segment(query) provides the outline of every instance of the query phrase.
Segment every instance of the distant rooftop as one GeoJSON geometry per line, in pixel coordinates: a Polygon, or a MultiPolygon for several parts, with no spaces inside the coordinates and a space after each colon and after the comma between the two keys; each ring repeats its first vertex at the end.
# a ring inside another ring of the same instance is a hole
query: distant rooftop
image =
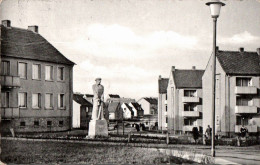
{"type": "Polygon", "coordinates": [[[168,78],[161,78],[158,80],[159,92],[161,94],[167,93],[167,89],[169,80],[168,78]]]}

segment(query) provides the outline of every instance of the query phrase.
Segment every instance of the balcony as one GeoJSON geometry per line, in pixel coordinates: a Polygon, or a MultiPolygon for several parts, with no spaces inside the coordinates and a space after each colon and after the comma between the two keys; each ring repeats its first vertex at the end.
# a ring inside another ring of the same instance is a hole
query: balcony
{"type": "Polygon", "coordinates": [[[195,126],[200,127],[198,126],[202,126],[202,119],[197,119],[195,123],[195,126]]]}
{"type": "MultiPolygon", "coordinates": [[[[256,133],[257,131],[257,125],[245,125],[245,126],[248,130],[249,133],[256,133]]],[[[235,132],[238,133],[239,133],[242,126],[240,125],[235,125],[235,132]]]]}
{"type": "Polygon", "coordinates": [[[255,106],[235,106],[235,113],[238,114],[243,114],[244,113],[249,114],[252,113],[250,114],[257,113],[257,107],[255,106]]]}
{"type": "Polygon", "coordinates": [[[200,112],[198,111],[183,111],[182,114],[183,117],[199,117],[200,116],[200,112]]]}
{"type": "Polygon", "coordinates": [[[2,75],[1,76],[1,83],[2,87],[7,88],[15,88],[20,87],[20,77],[18,76],[2,75]]]}
{"type": "Polygon", "coordinates": [[[8,119],[15,118],[19,117],[19,108],[9,107],[1,107],[1,117],[4,119],[8,119]]]}
{"type": "Polygon", "coordinates": [[[184,132],[191,131],[192,131],[193,127],[197,127],[196,126],[190,125],[185,125],[187,126],[183,126],[183,130],[184,132]]]}
{"type": "Polygon", "coordinates": [[[199,103],[200,101],[199,97],[195,96],[196,97],[189,97],[186,96],[182,97],[182,102],[187,103],[199,103]]]}
{"type": "Polygon", "coordinates": [[[254,86],[236,86],[235,89],[235,94],[257,94],[257,88],[254,86]]]}

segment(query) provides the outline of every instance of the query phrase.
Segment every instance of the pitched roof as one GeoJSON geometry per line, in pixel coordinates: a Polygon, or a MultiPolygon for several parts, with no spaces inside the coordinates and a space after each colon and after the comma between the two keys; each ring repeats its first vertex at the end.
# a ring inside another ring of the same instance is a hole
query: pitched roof
{"type": "Polygon", "coordinates": [[[120,104],[119,102],[111,102],[113,103],[109,103],[108,106],[108,111],[111,112],[115,112],[118,107],[120,104]]]}
{"type": "Polygon", "coordinates": [[[176,70],[172,72],[173,74],[175,84],[176,88],[202,88],[202,78],[204,71],[205,70],[184,70],[174,69],[176,70]]]}
{"type": "Polygon", "coordinates": [[[134,112],[131,106],[130,107],[128,103],[122,103],[125,104],[127,108],[132,112],[130,113],[134,113],[134,112]]]}
{"type": "Polygon", "coordinates": [[[259,54],[258,56],[257,52],[250,52],[242,51],[244,52],[236,51],[223,51],[219,50],[216,55],[217,55],[217,58],[224,71],[228,74],[255,75],[259,75],[260,73],[260,68],[259,61],[260,63],[259,54]]]}
{"type": "Polygon", "coordinates": [[[0,24],[1,28],[1,36],[2,40],[1,44],[1,55],[3,55],[11,57],[28,59],[37,60],[55,63],[73,65],[75,64],[63,55],[53,46],[44,38],[39,34],[31,31],[31,30],[24,29],[13,27],[8,27],[8,28],[0,24]]]}
{"type": "Polygon", "coordinates": [[[159,92],[160,94],[167,93],[167,89],[169,80],[168,78],[162,78],[158,80],[159,92]]]}
{"type": "Polygon", "coordinates": [[[139,111],[143,110],[141,106],[141,105],[136,102],[131,102],[131,103],[134,107],[136,110],[141,110],[139,111]]]}
{"type": "Polygon", "coordinates": [[[128,103],[122,103],[125,104],[128,109],[131,110],[132,110],[132,109],[131,105],[130,107],[128,103]]]}
{"type": "Polygon", "coordinates": [[[92,103],[91,103],[85,99],[83,98],[83,94],[73,94],[73,100],[77,102],[78,104],[85,105],[89,107],[93,106],[92,103]]]}
{"type": "Polygon", "coordinates": [[[158,102],[158,99],[157,98],[149,97],[145,97],[142,99],[144,99],[151,104],[156,104],[157,106],[158,102]]]}
{"type": "Polygon", "coordinates": [[[119,98],[121,97],[117,94],[109,94],[109,97],[112,98],[119,98]]]}

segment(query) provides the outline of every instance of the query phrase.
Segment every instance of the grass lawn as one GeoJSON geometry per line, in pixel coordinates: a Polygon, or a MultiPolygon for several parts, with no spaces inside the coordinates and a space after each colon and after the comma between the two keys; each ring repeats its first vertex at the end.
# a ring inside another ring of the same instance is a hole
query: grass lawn
{"type": "Polygon", "coordinates": [[[7,140],[2,140],[1,143],[2,152],[1,155],[1,161],[5,163],[27,164],[32,163],[41,163],[45,164],[50,163],[56,163],[60,164],[63,163],[96,164],[134,164],[150,164],[173,163],[179,164],[184,163],[194,163],[194,162],[178,158],[165,156],[158,152],[150,149],[142,148],[138,148],[126,146],[125,147],[119,146],[97,145],[87,144],[73,143],[51,142],[39,142],[7,140]]]}

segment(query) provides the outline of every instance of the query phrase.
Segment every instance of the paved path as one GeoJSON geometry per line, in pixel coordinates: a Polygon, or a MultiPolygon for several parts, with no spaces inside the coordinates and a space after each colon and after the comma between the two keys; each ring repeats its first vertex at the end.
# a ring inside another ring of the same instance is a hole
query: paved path
{"type": "Polygon", "coordinates": [[[241,150],[230,150],[220,149],[216,151],[216,157],[219,158],[232,162],[239,164],[255,164],[260,165],[260,150],[243,150],[243,148],[239,149],[241,150]]]}

